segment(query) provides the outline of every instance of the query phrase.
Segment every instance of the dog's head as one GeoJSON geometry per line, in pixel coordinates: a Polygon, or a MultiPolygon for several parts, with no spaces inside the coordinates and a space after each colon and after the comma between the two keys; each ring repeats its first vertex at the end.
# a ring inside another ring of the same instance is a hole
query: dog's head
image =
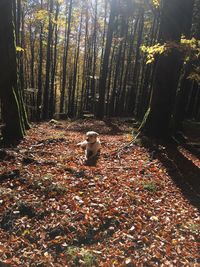
{"type": "Polygon", "coordinates": [[[86,141],[89,143],[95,143],[97,141],[97,137],[99,134],[98,133],[93,131],[90,131],[86,133],[86,141]]]}

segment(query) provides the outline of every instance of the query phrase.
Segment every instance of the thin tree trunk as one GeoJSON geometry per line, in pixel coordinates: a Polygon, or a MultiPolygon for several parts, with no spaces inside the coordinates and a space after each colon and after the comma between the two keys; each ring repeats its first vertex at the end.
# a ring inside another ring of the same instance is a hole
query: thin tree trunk
{"type": "Polygon", "coordinates": [[[50,77],[51,61],[52,56],[51,53],[51,48],[53,32],[52,18],[53,6],[54,1],[52,0],[50,0],[49,17],[48,36],[47,48],[46,65],[46,74],[44,91],[43,106],[43,114],[42,116],[45,120],[49,118],[49,90],[50,86],[49,85],[50,81],[50,77]]]}
{"type": "MultiPolygon", "coordinates": [[[[54,42],[53,59],[52,68],[51,73],[52,71],[51,78],[50,95],[49,104],[50,110],[50,118],[52,118],[52,117],[55,112],[55,88],[54,90],[55,84],[55,76],[56,72],[57,58],[57,53],[58,35],[58,27],[56,23],[55,28],[55,37],[54,42]]],[[[56,5],[55,21],[58,21],[59,9],[60,7],[58,1],[56,5]]],[[[52,43],[52,47],[53,49],[53,45],[52,43]]]]}
{"type": "Polygon", "coordinates": [[[94,24],[93,41],[92,39],[93,45],[93,58],[92,73],[91,90],[92,109],[93,113],[95,109],[95,98],[96,92],[95,88],[96,82],[95,83],[96,70],[97,52],[97,10],[98,0],[95,0],[95,9],[94,24]]]}
{"type": "Polygon", "coordinates": [[[62,84],[60,100],[60,113],[63,113],[64,109],[64,101],[66,86],[66,81],[67,69],[67,65],[69,45],[69,38],[71,29],[71,25],[72,9],[73,2],[74,1],[70,0],[69,9],[68,18],[66,22],[65,37],[64,53],[63,58],[63,71],[62,84]]]}
{"type": "Polygon", "coordinates": [[[85,17],[85,28],[84,45],[84,57],[83,64],[82,81],[81,98],[79,113],[80,114],[84,113],[83,112],[83,109],[86,108],[86,83],[87,65],[87,49],[88,31],[88,9],[86,4],[85,17]]]}
{"type": "Polygon", "coordinates": [[[34,79],[35,76],[34,73],[35,55],[35,40],[34,33],[31,31],[33,31],[32,29],[32,25],[30,24],[29,32],[30,34],[30,40],[31,56],[31,60],[30,64],[31,72],[31,88],[33,89],[35,84],[34,79]]]}
{"type": "Polygon", "coordinates": [[[140,48],[142,41],[143,30],[144,24],[144,10],[145,9],[141,8],[139,17],[140,16],[138,28],[138,34],[136,50],[135,62],[134,67],[132,79],[133,85],[130,92],[129,98],[128,109],[128,113],[133,115],[136,104],[138,91],[138,84],[140,68],[140,48]]]}
{"type": "MultiPolygon", "coordinates": [[[[37,101],[37,120],[39,121],[41,119],[41,115],[42,95],[42,78],[43,56],[43,27],[44,27],[42,23],[41,22],[40,29],[39,46],[39,59],[38,76],[38,84],[37,101]]],[[[43,0],[41,0],[41,5],[40,3],[41,9],[42,11],[43,7],[43,0]]]]}
{"type": "Polygon", "coordinates": [[[114,22],[116,14],[116,9],[115,4],[116,4],[114,0],[112,0],[111,3],[111,8],[109,21],[107,35],[106,43],[103,61],[102,70],[100,75],[99,90],[99,99],[97,115],[98,118],[103,118],[104,114],[105,102],[105,97],[106,87],[108,68],[109,60],[111,48],[113,34],[114,28],[114,22]]]}
{"type": "Polygon", "coordinates": [[[74,71],[73,82],[72,86],[71,98],[71,102],[69,104],[69,111],[68,113],[70,117],[74,117],[75,113],[75,96],[77,81],[78,64],[79,57],[80,51],[80,43],[82,28],[82,12],[81,14],[79,30],[78,38],[77,43],[77,52],[75,54],[74,71]]]}

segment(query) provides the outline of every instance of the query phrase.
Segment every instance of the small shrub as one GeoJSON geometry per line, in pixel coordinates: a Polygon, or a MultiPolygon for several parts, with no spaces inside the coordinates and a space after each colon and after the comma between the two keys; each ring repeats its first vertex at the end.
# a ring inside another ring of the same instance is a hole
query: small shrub
{"type": "Polygon", "coordinates": [[[156,192],[158,189],[158,187],[155,182],[148,182],[143,184],[143,188],[151,192],[156,192]]]}
{"type": "Polygon", "coordinates": [[[200,231],[200,226],[197,224],[191,223],[193,224],[189,224],[188,227],[191,231],[191,232],[196,233],[200,231]]]}
{"type": "Polygon", "coordinates": [[[61,194],[65,194],[67,190],[62,184],[56,184],[54,183],[50,185],[45,188],[44,191],[46,193],[50,193],[61,194]]]}
{"type": "Polygon", "coordinates": [[[189,223],[189,222],[185,224],[182,224],[181,228],[183,229],[181,230],[188,231],[189,231],[193,233],[193,234],[197,234],[200,230],[200,226],[199,225],[194,223],[189,223]]]}
{"type": "Polygon", "coordinates": [[[95,266],[95,258],[93,254],[89,251],[83,248],[73,247],[69,247],[66,252],[67,259],[68,259],[71,266],[79,266],[90,267],[95,266]]]}

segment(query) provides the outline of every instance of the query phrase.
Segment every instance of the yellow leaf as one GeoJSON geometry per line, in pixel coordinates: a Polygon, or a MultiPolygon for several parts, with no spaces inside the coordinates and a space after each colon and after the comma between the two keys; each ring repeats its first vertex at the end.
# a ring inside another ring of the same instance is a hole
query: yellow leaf
{"type": "Polygon", "coordinates": [[[157,216],[152,216],[150,219],[153,221],[158,221],[159,220],[157,216]]]}
{"type": "Polygon", "coordinates": [[[178,241],[176,239],[172,239],[172,243],[173,245],[177,245],[178,241]]]}
{"type": "Polygon", "coordinates": [[[24,52],[24,49],[22,47],[16,46],[16,51],[19,52],[24,52]]]}

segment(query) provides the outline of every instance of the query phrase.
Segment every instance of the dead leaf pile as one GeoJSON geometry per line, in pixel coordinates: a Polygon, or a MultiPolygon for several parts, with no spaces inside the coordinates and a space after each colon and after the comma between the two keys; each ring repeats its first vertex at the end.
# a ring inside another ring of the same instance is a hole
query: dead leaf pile
{"type": "Polygon", "coordinates": [[[199,260],[199,224],[200,220],[197,206],[193,205],[182,191],[173,181],[163,163],[154,157],[139,143],[127,148],[118,156],[116,152],[118,148],[130,141],[131,125],[122,122],[112,121],[79,120],[74,122],[46,123],[35,125],[28,133],[26,137],[17,148],[9,148],[6,153],[13,156],[3,159],[0,163],[0,262],[13,266],[149,266],[198,266],[199,260]],[[96,167],[82,165],[83,152],[76,144],[84,139],[85,132],[92,129],[99,132],[102,144],[101,156],[96,167]]]}

